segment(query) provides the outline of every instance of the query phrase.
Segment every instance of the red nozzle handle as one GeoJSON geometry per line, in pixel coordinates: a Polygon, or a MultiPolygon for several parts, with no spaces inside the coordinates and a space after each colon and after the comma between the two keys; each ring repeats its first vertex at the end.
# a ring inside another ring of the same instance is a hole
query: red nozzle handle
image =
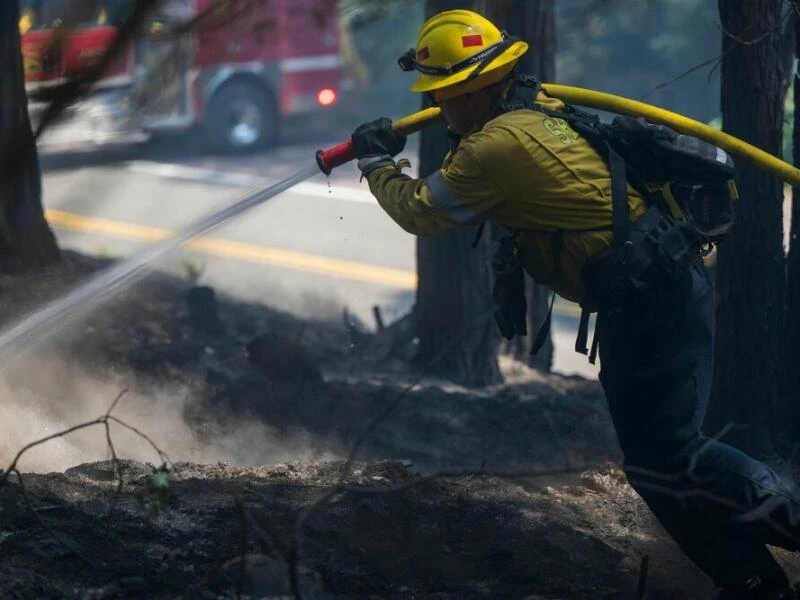
{"type": "Polygon", "coordinates": [[[329,176],[333,169],[349,162],[355,159],[355,148],[352,139],[326,150],[319,150],[316,154],[317,163],[321,171],[329,176]]]}
{"type": "MultiPolygon", "coordinates": [[[[443,120],[441,110],[437,107],[430,107],[392,122],[392,128],[401,135],[406,136],[443,120]]],[[[346,142],[327,150],[321,150],[317,152],[316,157],[319,168],[327,175],[335,168],[355,159],[355,149],[351,139],[346,142]]]]}

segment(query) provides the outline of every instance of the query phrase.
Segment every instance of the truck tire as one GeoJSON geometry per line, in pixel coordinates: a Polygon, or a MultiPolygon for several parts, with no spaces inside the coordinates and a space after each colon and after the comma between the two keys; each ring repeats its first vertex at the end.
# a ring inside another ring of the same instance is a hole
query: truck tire
{"type": "Polygon", "coordinates": [[[244,82],[232,82],[221,87],[211,98],[206,116],[205,132],[210,146],[215,150],[227,153],[242,153],[264,148],[268,145],[276,143],[278,134],[278,117],[273,99],[266,90],[256,85],[244,82]]]}

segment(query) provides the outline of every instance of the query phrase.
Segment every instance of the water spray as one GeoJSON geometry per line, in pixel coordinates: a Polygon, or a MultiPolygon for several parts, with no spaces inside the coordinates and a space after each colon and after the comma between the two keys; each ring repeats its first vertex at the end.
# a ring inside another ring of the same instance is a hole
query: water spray
{"type": "Polygon", "coordinates": [[[167,239],[143,250],[107,269],[99,272],[64,295],[46,304],[0,332],[0,363],[3,369],[8,369],[13,362],[29,352],[39,343],[67,327],[128,287],[147,273],[158,260],[187,241],[216,229],[242,213],[263,203],[318,173],[318,165],[312,164],[263,189],[250,194],[221,210],[208,215],[194,222],[167,239]]]}
{"type": "MultiPolygon", "coordinates": [[[[97,274],[64,295],[46,304],[0,332],[0,363],[3,369],[8,369],[12,362],[31,351],[38,344],[67,327],[127,288],[149,271],[156,262],[166,254],[194,238],[210,232],[250,209],[263,203],[311,177],[321,171],[328,176],[334,167],[342,165],[355,158],[352,142],[348,141],[329,150],[317,152],[317,162],[263,189],[248,195],[232,205],[198,220],[181,230],[173,236],[140,252],[97,274]]],[[[405,136],[442,119],[438,108],[424,110],[393,122],[393,127],[405,136]]]]}

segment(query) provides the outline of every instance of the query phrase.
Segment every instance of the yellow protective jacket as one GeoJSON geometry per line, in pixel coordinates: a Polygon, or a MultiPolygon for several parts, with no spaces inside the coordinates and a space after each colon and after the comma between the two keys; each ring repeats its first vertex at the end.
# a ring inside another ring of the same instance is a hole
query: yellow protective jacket
{"type": "MultiPolygon", "coordinates": [[[[376,169],[367,175],[370,189],[384,210],[406,231],[418,236],[444,234],[458,227],[491,221],[510,230],[517,239],[523,268],[539,283],[546,284],[566,299],[581,302],[585,293],[579,275],[587,259],[611,245],[611,178],[606,163],[595,150],[564,121],[533,110],[522,109],[504,113],[488,121],[478,130],[462,138],[456,149],[447,155],[441,169],[425,179],[414,179],[401,173],[399,167],[389,166],[376,169]]],[[[641,196],[629,186],[628,192],[631,221],[645,212],[646,206],[641,196]]],[[[540,92],[536,102],[551,110],[563,110],[563,103],[540,92]]]]}

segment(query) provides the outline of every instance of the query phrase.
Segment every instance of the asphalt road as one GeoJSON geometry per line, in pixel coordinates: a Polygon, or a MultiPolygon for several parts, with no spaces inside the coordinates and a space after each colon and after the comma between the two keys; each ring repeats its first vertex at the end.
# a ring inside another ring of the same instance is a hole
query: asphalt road
{"type": "MultiPolygon", "coordinates": [[[[276,197],[165,259],[158,267],[185,277],[199,271],[199,281],[242,299],[261,302],[303,316],[338,318],[345,307],[372,327],[372,306],[379,305],[387,322],[407,312],[413,303],[416,282],[414,238],[398,227],[377,206],[352,164],[335,171],[328,180],[322,173],[276,197]]],[[[315,150],[333,145],[338,139],[294,143],[251,156],[221,157],[202,154],[184,140],[140,147],[61,153],[43,153],[44,201],[48,218],[62,246],[96,255],[123,257],[190,224],[197,219],[226,206],[255,188],[261,188],[313,163],[315,150]]],[[[560,303],[554,321],[557,371],[595,377],[597,369],[572,350],[577,322],[573,306],[560,303]]]]}

